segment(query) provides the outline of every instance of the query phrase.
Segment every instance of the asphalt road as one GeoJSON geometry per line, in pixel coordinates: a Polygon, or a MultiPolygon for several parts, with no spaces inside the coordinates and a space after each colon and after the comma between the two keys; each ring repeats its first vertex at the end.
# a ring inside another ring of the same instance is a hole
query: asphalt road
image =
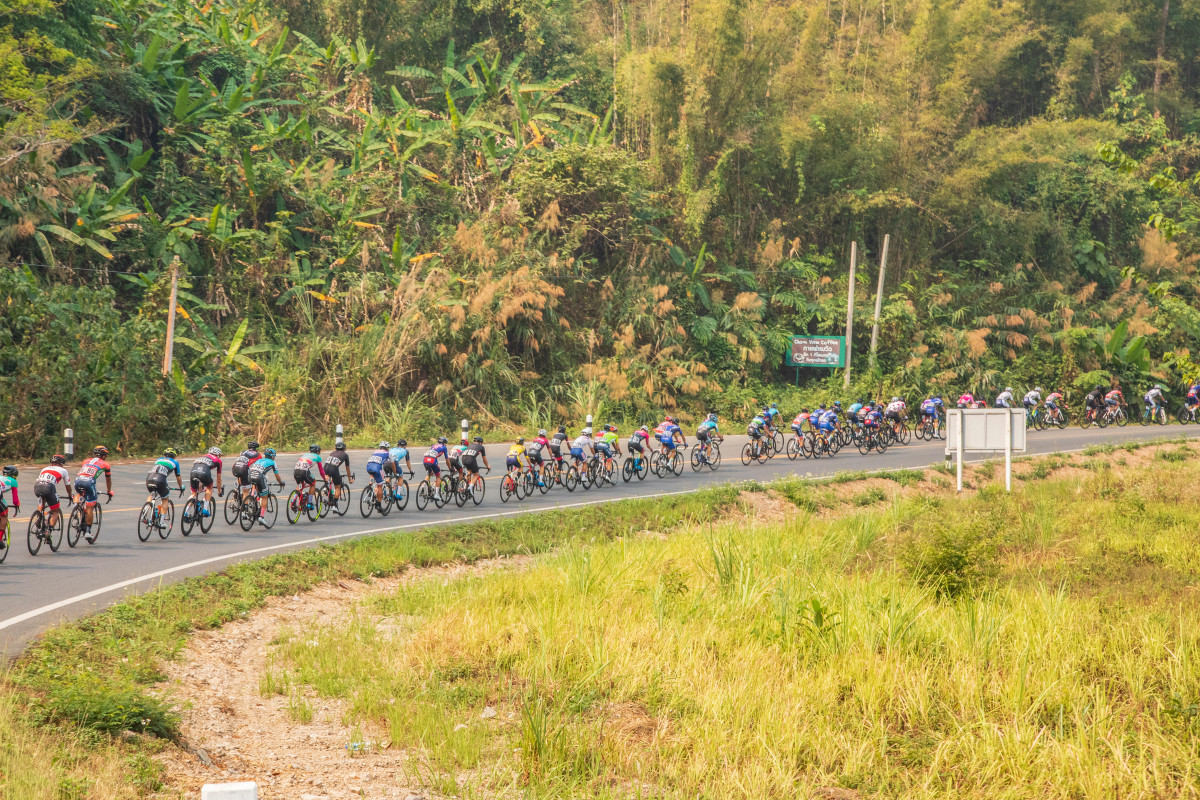
{"type": "MultiPolygon", "coordinates": [[[[0,599],[6,618],[0,620],[0,647],[7,656],[16,655],[33,636],[59,622],[84,616],[133,594],[188,577],[221,570],[228,565],[277,553],[376,533],[595,504],[636,497],[667,496],[734,481],[769,480],[788,475],[822,477],[848,470],[878,470],[926,467],[944,461],[944,442],[913,442],[863,457],[850,447],[832,458],[790,461],[780,455],[765,464],[743,467],[737,458],[745,436],[728,436],[722,450],[724,458],[719,470],[694,473],[686,465],[682,477],[648,478],[601,489],[568,493],[560,487],[519,502],[501,503],[497,491],[507,445],[489,445],[488,452],[493,466],[483,504],[418,511],[412,501],[405,511],[363,519],[358,512],[358,492],[366,482],[365,451],[352,451],[351,464],[359,479],[353,489],[351,509],[344,518],[332,515],[313,524],[303,517],[295,527],[285,521],[282,509],[273,530],[258,527],[247,533],[225,524],[219,505],[211,532],[203,536],[197,527],[187,539],[180,535],[178,521],[169,538],[139,542],[136,535],[136,516],[147,495],[144,484],[149,461],[115,466],[113,472],[114,499],[105,509],[101,534],[95,546],[81,541],[76,549],[68,549],[65,538],[58,553],[50,553],[46,544],[35,558],[26,550],[26,531],[30,512],[35,508],[31,476],[23,471],[21,483],[23,513],[12,521],[13,542],[6,562],[0,566],[0,599]]],[[[1029,454],[1078,450],[1092,444],[1185,435],[1200,438],[1200,427],[1142,428],[1136,425],[1125,428],[1029,432],[1029,454]]],[[[185,498],[190,459],[181,459],[185,484],[184,498],[172,493],[178,519],[185,498]]],[[[280,453],[281,475],[290,484],[289,456],[280,453]]],[[[418,479],[424,474],[418,461],[414,461],[418,479]]]]}

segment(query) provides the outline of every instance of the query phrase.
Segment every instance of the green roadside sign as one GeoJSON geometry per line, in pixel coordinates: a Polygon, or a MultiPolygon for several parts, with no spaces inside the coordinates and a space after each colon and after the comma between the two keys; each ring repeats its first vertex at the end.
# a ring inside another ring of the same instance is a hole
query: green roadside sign
{"type": "Polygon", "coordinates": [[[798,367],[815,367],[840,368],[845,366],[845,337],[823,336],[792,336],[787,365],[798,367]]]}

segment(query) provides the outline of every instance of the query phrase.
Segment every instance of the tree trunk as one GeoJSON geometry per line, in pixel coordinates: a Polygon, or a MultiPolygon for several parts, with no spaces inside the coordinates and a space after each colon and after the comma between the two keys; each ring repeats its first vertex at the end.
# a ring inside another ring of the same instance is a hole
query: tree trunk
{"type": "Polygon", "coordinates": [[[1157,43],[1157,53],[1153,84],[1153,92],[1156,97],[1158,95],[1162,79],[1162,68],[1165,52],[1165,37],[1168,21],[1170,0],[1164,0],[1161,20],[1158,32],[1157,43]]]}

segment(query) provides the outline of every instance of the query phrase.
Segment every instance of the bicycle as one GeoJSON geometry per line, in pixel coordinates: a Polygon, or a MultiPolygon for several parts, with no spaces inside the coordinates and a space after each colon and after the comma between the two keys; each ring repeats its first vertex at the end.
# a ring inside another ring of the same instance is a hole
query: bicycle
{"type": "Polygon", "coordinates": [[[458,507],[462,508],[471,497],[470,484],[466,476],[465,470],[459,469],[449,471],[450,494],[450,498],[453,499],[458,507]]]}
{"type": "Polygon", "coordinates": [[[768,445],[760,438],[758,439],[753,439],[744,445],[741,452],[741,463],[746,466],[755,461],[759,463],[764,463],[768,457],[767,453],[768,445]]]}
{"type": "Polygon", "coordinates": [[[449,477],[443,474],[435,478],[434,474],[430,473],[418,484],[416,494],[416,503],[419,510],[423,511],[432,500],[437,509],[441,509],[450,499],[449,477]]]}
{"type": "Polygon", "coordinates": [[[48,522],[48,516],[44,501],[39,498],[37,508],[32,512],[27,531],[27,546],[31,555],[36,556],[44,542],[50,546],[51,552],[57,552],[61,544],[63,533],[63,515],[60,508],[56,525],[50,526],[48,522]]]}
{"type": "Polygon", "coordinates": [[[1114,423],[1119,427],[1125,427],[1129,422],[1129,418],[1125,410],[1125,404],[1113,406],[1106,406],[1102,414],[1097,417],[1096,424],[1102,429],[1114,423]]]}
{"type": "MultiPolygon", "coordinates": [[[[140,541],[147,542],[152,534],[156,529],[161,539],[166,540],[173,528],[175,515],[173,502],[169,497],[161,498],[156,494],[151,494],[139,513],[137,528],[137,534],[140,541]],[[166,505],[167,509],[165,514],[159,510],[160,503],[166,505]]],[[[183,488],[179,486],[177,493],[182,496],[183,488]]]]}
{"type": "Polygon", "coordinates": [[[649,459],[644,452],[639,452],[635,453],[631,452],[624,462],[622,468],[622,478],[624,482],[629,483],[635,476],[640,480],[644,480],[649,471],[649,459]]]}
{"type": "MultiPolygon", "coordinates": [[[[183,536],[188,537],[198,521],[202,534],[207,534],[211,529],[215,515],[215,501],[211,499],[205,501],[209,515],[203,515],[198,494],[194,492],[184,506],[180,522],[180,531],[183,536]]],[[[224,492],[222,487],[218,496],[223,498],[224,492]]]]}
{"type": "Polygon", "coordinates": [[[1198,422],[1197,411],[1200,406],[1194,407],[1183,404],[1175,411],[1175,417],[1178,423],[1182,425],[1198,422]]]}
{"type": "MultiPolygon", "coordinates": [[[[681,444],[671,451],[665,448],[659,450],[655,462],[651,468],[660,479],[671,473],[677,477],[681,475],[683,470],[683,457],[679,451],[689,446],[681,444]]],[[[765,460],[767,447],[764,443],[762,450],[762,459],[765,460]]]]}
{"type": "Polygon", "coordinates": [[[325,504],[327,508],[335,513],[339,516],[345,516],[349,509],[350,505],[350,491],[349,486],[354,483],[355,476],[352,472],[348,477],[348,481],[342,488],[340,496],[335,498],[334,495],[333,487],[326,482],[325,490],[325,504]]]}
{"type": "Polygon", "coordinates": [[[703,466],[708,466],[710,471],[714,471],[719,467],[721,458],[719,441],[711,439],[707,446],[699,446],[692,449],[691,460],[691,465],[693,472],[698,472],[703,466]]]}
{"type": "Polygon", "coordinates": [[[11,543],[11,519],[16,513],[15,507],[10,507],[10,511],[5,520],[5,526],[0,532],[0,563],[5,562],[11,543]]]}
{"type": "Polygon", "coordinates": [[[537,487],[542,494],[547,494],[557,481],[557,469],[552,465],[553,459],[549,460],[544,460],[535,468],[535,472],[537,480],[537,487]]]}
{"type": "Polygon", "coordinates": [[[807,459],[812,456],[811,450],[805,447],[805,439],[803,435],[797,432],[786,441],[785,452],[789,460],[795,460],[802,456],[807,459]]]}
{"type": "Polygon", "coordinates": [[[1044,417],[1044,428],[1052,426],[1058,427],[1061,430],[1066,428],[1070,424],[1069,414],[1069,410],[1065,405],[1060,407],[1047,408],[1044,417]]]}
{"type": "MultiPolygon", "coordinates": [[[[398,511],[407,507],[410,495],[409,485],[402,472],[393,475],[389,474],[381,485],[381,499],[377,500],[375,496],[375,484],[370,482],[361,490],[359,502],[360,513],[363,518],[368,518],[374,511],[378,510],[382,516],[387,516],[394,506],[398,511]],[[394,482],[394,478],[399,478],[399,484],[394,482]]],[[[347,506],[349,494],[348,490],[342,493],[347,499],[347,506]]],[[[411,477],[415,474],[411,471],[407,474],[411,477]]]]}
{"type": "Polygon", "coordinates": [[[247,498],[243,495],[243,488],[248,491],[251,487],[248,483],[245,487],[238,485],[226,496],[223,511],[226,523],[231,526],[238,523],[241,513],[241,508],[247,498]]]}
{"type": "Polygon", "coordinates": [[[860,454],[867,455],[872,449],[876,450],[880,455],[886,452],[888,445],[880,431],[872,428],[867,428],[857,446],[860,454]]]}
{"type": "Polygon", "coordinates": [[[824,455],[831,457],[837,453],[840,448],[840,442],[835,431],[832,438],[828,435],[827,431],[820,431],[810,432],[807,438],[809,439],[807,446],[813,458],[818,458],[824,455]]]}
{"type": "Polygon", "coordinates": [[[592,484],[596,486],[601,486],[606,483],[610,485],[615,485],[613,478],[615,471],[615,458],[607,456],[602,458],[599,453],[594,453],[588,460],[588,469],[591,476],[592,484]]]}
{"type": "MultiPolygon", "coordinates": [[[[314,490],[310,495],[307,489],[307,485],[302,485],[293,489],[288,497],[286,518],[290,524],[297,524],[302,513],[306,515],[311,523],[323,517],[327,512],[323,502],[324,498],[320,490],[314,490]]],[[[315,481],[313,485],[315,489],[315,481]]]]}
{"type": "MultiPolygon", "coordinates": [[[[84,503],[77,503],[73,509],[67,524],[66,532],[68,545],[72,548],[76,547],[81,537],[90,545],[97,541],[100,530],[102,515],[102,507],[98,502],[93,508],[93,521],[87,535],[83,536],[83,530],[86,520],[86,507],[84,503]]],[[[108,491],[106,504],[111,501],[113,495],[108,491]]]]}
{"type": "Polygon", "coordinates": [[[1147,426],[1152,423],[1162,426],[1167,424],[1168,420],[1167,412],[1164,406],[1156,404],[1153,408],[1146,408],[1144,409],[1139,421],[1142,426],[1147,426]]]}
{"type": "MultiPolygon", "coordinates": [[[[258,502],[263,496],[259,492],[256,485],[252,485],[250,495],[240,506],[238,522],[243,531],[247,532],[252,528],[256,521],[268,529],[272,528],[277,520],[278,510],[278,505],[275,492],[271,492],[268,487],[266,498],[266,508],[262,510],[258,502]]],[[[282,489],[285,485],[281,480],[276,484],[278,489],[282,489]]]]}
{"type": "Polygon", "coordinates": [[[1045,430],[1046,426],[1045,412],[1041,406],[1037,406],[1027,413],[1026,420],[1026,429],[1045,430]]]}
{"type": "Polygon", "coordinates": [[[506,503],[513,496],[519,501],[532,492],[532,475],[521,466],[508,468],[501,482],[499,492],[501,501],[506,503]]]}

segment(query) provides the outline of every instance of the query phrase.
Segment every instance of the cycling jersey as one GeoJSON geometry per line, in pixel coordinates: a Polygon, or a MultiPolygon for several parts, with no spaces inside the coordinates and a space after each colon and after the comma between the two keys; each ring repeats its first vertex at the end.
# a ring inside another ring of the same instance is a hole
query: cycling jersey
{"type": "Polygon", "coordinates": [[[556,457],[561,458],[561,447],[568,441],[568,436],[564,433],[556,432],[549,442],[549,446],[553,455],[556,457]]]}
{"type": "Polygon", "coordinates": [[[1085,399],[1085,405],[1089,408],[1094,408],[1098,406],[1104,397],[1104,394],[1102,390],[1094,390],[1088,394],[1085,399]]]}
{"type": "Polygon", "coordinates": [[[867,415],[864,424],[870,427],[878,427],[882,424],[883,416],[877,409],[872,409],[867,415]]]}
{"type": "Polygon", "coordinates": [[[628,449],[632,452],[643,452],[645,444],[649,441],[649,436],[647,432],[637,428],[631,435],[628,442],[628,449]]]}
{"type": "Polygon", "coordinates": [[[1123,396],[1120,390],[1112,390],[1104,396],[1105,403],[1108,405],[1114,405],[1118,404],[1123,400],[1123,396]]]}
{"type": "Polygon", "coordinates": [[[1010,408],[1014,400],[1013,393],[1006,391],[998,395],[995,402],[995,406],[998,408],[1010,408]]]}
{"type": "Polygon", "coordinates": [[[664,428],[663,434],[659,436],[659,440],[662,445],[668,449],[675,450],[675,439],[676,435],[682,436],[682,432],[679,426],[672,423],[664,428]]]}
{"type": "Polygon", "coordinates": [[[302,455],[295,464],[293,476],[295,481],[299,484],[314,483],[315,479],[312,472],[315,467],[321,479],[326,477],[322,458],[320,454],[314,453],[307,453],[302,455]]]}
{"type": "Polygon", "coordinates": [[[549,440],[544,436],[540,436],[529,442],[527,449],[527,454],[532,461],[540,462],[542,459],[542,450],[549,444],[549,440]]]}
{"type": "Polygon", "coordinates": [[[1052,392],[1045,400],[1045,405],[1050,408],[1056,408],[1059,402],[1063,397],[1062,393],[1052,392]]]}
{"type": "Polygon", "coordinates": [[[347,451],[334,449],[328,456],[325,463],[325,470],[328,478],[334,486],[339,486],[343,485],[343,466],[345,469],[345,473],[349,474],[349,460],[347,451]]]}
{"type": "Polygon", "coordinates": [[[1143,400],[1147,406],[1155,406],[1165,404],[1165,397],[1160,389],[1154,388],[1145,394],[1143,400]]]}
{"type": "Polygon", "coordinates": [[[0,514],[6,513],[9,503],[9,499],[11,499],[11,505],[19,506],[20,503],[17,491],[18,486],[16,478],[5,476],[0,476],[0,514]]]}
{"type": "Polygon", "coordinates": [[[761,415],[757,415],[751,420],[751,424],[753,427],[760,428],[764,427],[766,421],[761,415]]]}
{"type": "Polygon", "coordinates": [[[1029,406],[1037,405],[1041,400],[1040,392],[1034,391],[1030,391],[1023,397],[1023,404],[1029,406]]]}
{"type": "Polygon", "coordinates": [[[89,458],[82,463],[78,474],[76,478],[77,482],[80,478],[85,478],[94,481],[100,473],[107,475],[111,475],[111,465],[103,459],[97,458],[89,458]]]}
{"type": "Polygon", "coordinates": [[[388,451],[388,455],[391,461],[399,468],[400,465],[407,462],[409,458],[409,451],[404,447],[395,446],[388,451]]]}
{"type": "Polygon", "coordinates": [[[921,411],[924,416],[929,417],[937,415],[942,404],[941,399],[928,398],[921,403],[921,411]]]}
{"type": "Polygon", "coordinates": [[[601,433],[598,439],[598,444],[601,444],[610,446],[618,441],[618,437],[617,433],[610,431],[606,431],[601,433]]]}
{"type": "Polygon", "coordinates": [[[1200,383],[1198,383],[1190,386],[1187,392],[1187,395],[1189,398],[1200,397],[1200,383]]]}
{"type": "Polygon", "coordinates": [[[780,413],[778,409],[774,407],[767,409],[767,420],[773,421],[775,417],[779,415],[780,413]]]}
{"type": "Polygon", "coordinates": [[[522,459],[526,454],[525,445],[514,443],[508,450],[506,458],[506,463],[507,467],[520,467],[522,464],[522,459]]]}
{"type": "Polygon", "coordinates": [[[176,459],[168,457],[160,457],[153,465],[146,479],[165,483],[167,476],[173,473],[178,477],[180,474],[180,465],[176,459]]]}
{"type": "Polygon", "coordinates": [[[447,452],[446,457],[448,463],[456,465],[459,463],[461,456],[466,448],[468,442],[461,442],[450,447],[447,452]]]}
{"type": "Polygon", "coordinates": [[[837,413],[831,410],[828,410],[820,416],[818,423],[821,430],[828,431],[835,429],[838,419],[837,413]]]}
{"type": "Polygon", "coordinates": [[[253,461],[249,466],[247,474],[248,481],[256,486],[259,490],[260,494],[266,494],[268,491],[266,479],[267,475],[273,473],[278,480],[278,472],[275,460],[266,457],[260,456],[253,461]]]}
{"type": "Polygon", "coordinates": [[[370,454],[366,463],[366,469],[368,474],[376,484],[384,483],[383,472],[384,467],[391,462],[390,450],[378,449],[370,454]]]}
{"type": "Polygon", "coordinates": [[[263,456],[256,450],[249,449],[242,452],[237,458],[232,466],[231,471],[234,477],[241,478],[245,477],[248,473],[248,466],[263,456]]]}
{"type": "Polygon", "coordinates": [[[803,424],[810,420],[810,414],[807,412],[799,412],[793,420],[791,424],[791,429],[799,433],[802,431],[803,424]]]}
{"type": "Polygon", "coordinates": [[[570,451],[571,455],[577,459],[582,459],[585,449],[594,449],[592,442],[589,436],[579,435],[571,444],[570,451]]]}
{"type": "Polygon", "coordinates": [[[964,393],[958,400],[957,404],[961,407],[970,407],[974,402],[974,396],[968,393],[964,393]]]}
{"type": "Polygon", "coordinates": [[[888,415],[895,415],[897,416],[906,410],[906,404],[902,401],[893,401],[887,406],[886,411],[888,415]]]}

